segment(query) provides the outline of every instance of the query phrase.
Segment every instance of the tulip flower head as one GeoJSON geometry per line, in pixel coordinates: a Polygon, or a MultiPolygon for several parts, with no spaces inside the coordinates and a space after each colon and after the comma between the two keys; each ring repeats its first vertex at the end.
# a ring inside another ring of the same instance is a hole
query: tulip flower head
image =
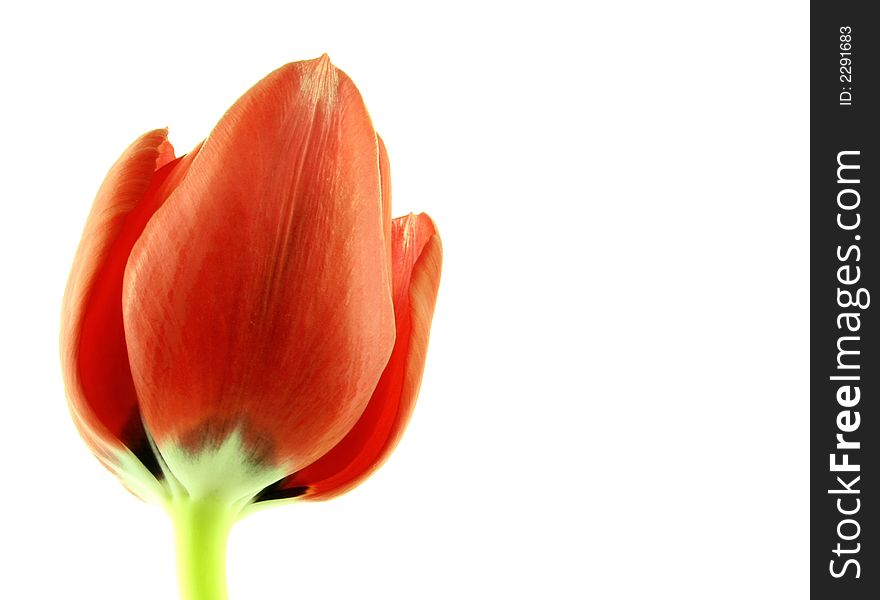
{"type": "Polygon", "coordinates": [[[72,418],[92,453],[137,496],[163,506],[174,521],[182,597],[191,600],[225,599],[225,545],[231,523],[252,511],[278,502],[326,500],[352,489],[372,473],[394,449],[410,417],[419,388],[441,269],[441,243],[432,220],[423,214],[391,219],[389,159],[355,85],[325,57],[288,64],[261,80],[232,106],[208,137],[187,154],[177,158],[164,129],[140,136],[113,166],[94,200],[64,296],[61,341],[63,371],[72,418]]]}

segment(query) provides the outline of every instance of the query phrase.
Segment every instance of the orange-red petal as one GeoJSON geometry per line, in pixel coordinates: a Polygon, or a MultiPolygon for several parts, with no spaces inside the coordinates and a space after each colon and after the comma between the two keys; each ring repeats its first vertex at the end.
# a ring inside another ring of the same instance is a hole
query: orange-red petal
{"type": "Polygon", "coordinates": [[[391,208],[392,204],[391,193],[391,187],[390,164],[384,142],[381,137],[377,135],[377,139],[379,155],[379,165],[382,205],[382,219],[385,238],[386,257],[390,265],[392,259],[391,240],[391,229],[392,225],[391,208]]]}
{"type": "Polygon", "coordinates": [[[113,449],[126,446],[139,456],[148,451],[128,362],[122,321],[121,296],[123,273],[130,250],[149,219],[185,171],[189,159],[176,159],[165,130],[155,130],[142,135],[128,148],[110,170],[96,197],[82,236],[63,300],[61,342],[62,367],[70,408],[79,431],[98,458],[107,465],[114,462],[113,449]]]}
{"type": "Polygon", "coordinates": [[[383,228],[377,139],[361,97],[349,78],[323,58],[285,65],[258,83],[229,110],[206,141],[187,178],[150,221],[128,260],[123,296],[123,314],[132,370],[145,421],[159,448],[174,443],[193,450],[213,446],[238,429],[253,460],[305,466],[336,444],[362,414],[390,353],[395,333],[383,228]]]}
{"type": "Polygon", "coordinates": [[[328,453],[312,464],[280,482],[261,496],[261,501],[302,495],[304,499],[325,500],[350,490],[365,479],[386,460],[397,444],[410,418],[420,386],[424,366],[430,327],[438,289],[442,259],[441,243],[433,223],[427,215],[421,214],[394,219],[392,230],[393,278],[397,337],[392,355],[366,410],[349,434],[328,453]]]}

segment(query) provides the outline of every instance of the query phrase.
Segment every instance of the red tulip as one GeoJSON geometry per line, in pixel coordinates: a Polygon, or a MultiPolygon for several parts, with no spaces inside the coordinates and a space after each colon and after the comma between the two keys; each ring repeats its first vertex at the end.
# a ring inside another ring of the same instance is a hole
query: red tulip
{"type": "Polygon", "coordinates": [[[233,105],[207,139],[190,153],[177,159],[163,129],[137,138],[110,170],[89,216],[65,293],[61,341],[63,369],[73,421],[96,456],[138,496],[164,505],[177,528],[182,592],[185,598],[226,598],[223,568],[226,535],[233,521],[266,501],[284,499],[325,500],[351,489],[366,478],[392,451],[409,419],[419,388],[441,267],[441,244],[432,220],[424,214],[390,219],[389,160],[354,83],[324,58],[288,64],[262,80],[233,105]]]}

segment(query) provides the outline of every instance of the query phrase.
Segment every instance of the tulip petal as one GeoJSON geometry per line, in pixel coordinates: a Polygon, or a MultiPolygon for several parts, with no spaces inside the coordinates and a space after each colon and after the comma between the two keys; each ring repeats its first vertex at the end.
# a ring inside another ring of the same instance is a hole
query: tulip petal
{"type": "Polygon", "coordinates": [[[392,225],[391,208],[392,204],[391,199],[391,190],[390,163],[384,142],[381,137],[377,135],[377,139],[379,155],[379,160],[380,180],[382,199],[382,220],[384,227],[384,234],[386,242],[386,258],[390,265],[392,258],[391,241],[391,229],[392,225]]]}
{"type": "Polygon", "coordinates": [[[159,470],[143,427],[129,367],[123,328],[121,302],[123,273],[129,252],[149,219],[183,175],[191,158],[174,158],[174,151],[167,139],[167,130],[155,130],[141,136],[123,154],[110,170],[95,199],[74,262],[63,302],[61,342],[62,365],[70,409],[80,433],[101,462],[113,470],[119,468],[120,452],[128,448],[151,472],[159,470]]]}
{"type": "Polygon", "coordinates": [[[430,327],[438,289],[442,258],[441,242],[433,223],[428,215],[411,215],[394,220],[392,228],[393,280],[397,337],[392,355],[366,410],[349,434],[327,454],[309,466],[264,491],[257,501],[267,501],[300,496],[309,500],[326,500],[348,491],[363,481],[385,461],[397,444],[411,416],[422,378],[430,327]]]}
{"type": "Polygon", "coordinates": [[[187,178],[153,217],[132,252],[125,274],[123,313],[133,375],[145,421],[163,456],[187,457],[221,447],[233,434],[240,435],[246,465],[305,467],[347,434],[364,409],[393,347],[394,327],[390,275],[385,253],[376,135],[360,96],[350,79],[324,58],[285,65],[254,86],[225,115],[205,143],[187,178]]]}

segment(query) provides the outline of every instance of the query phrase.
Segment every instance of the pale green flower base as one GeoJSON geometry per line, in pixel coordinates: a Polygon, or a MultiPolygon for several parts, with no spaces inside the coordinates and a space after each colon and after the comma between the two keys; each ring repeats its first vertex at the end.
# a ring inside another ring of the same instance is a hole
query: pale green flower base
{"type": "MultiPolygon", "coordinates": [[[[193,453],[172,444],[164,445],[161,452],[153,446],[164,475],[161,480],[157,479],[127,450],[121,452],[117,458],[118,474],[127,487],[145,500],[161,505],[171,517],[174,527],[181,600],[228,600],[226,581],[226,546],[232,525],[245,516],[276,502],[253,503],[253,499],[261,490],[285,476],[290,470],[285,467],[270,468],[256,462],[243,444],[241,434],[235,432],[221,444],[193,453]]],[[[288,504],[296,499],[283,501],[288,504]]]]}

